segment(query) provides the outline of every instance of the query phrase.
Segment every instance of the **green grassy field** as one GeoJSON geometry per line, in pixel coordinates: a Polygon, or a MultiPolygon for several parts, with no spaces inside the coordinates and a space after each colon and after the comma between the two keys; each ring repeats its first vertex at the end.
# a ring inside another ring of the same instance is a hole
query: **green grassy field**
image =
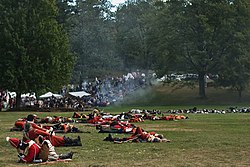
{"type": "MultiPolygon", "coordinates": [[[[83,147],[64,147],[56,148],[57,153],[63,153],[71,151],[76,152],[72,162],[66,163],[59,162],[48,166],[69,166],[78,167],[82,166],[95,167],[124,166],[191,166],[209,166],[213,167],[220,166],[248,167],[250,163],[249,155],[250,157],[250,114],[238,113],[240,114],[189,114],[187,120],[171,121],[147,121],[143,123],[137,123],[136,125],[140,126],[147,131],[155,131],[164,135],[168,139],[172,141],[168,143],[131,143],[115,144],[111,142],[102,141],[108,134],[97,133],[95,127],[87,126],[83,124],[74,124],[83,131],[89,131],[92,133],[70,134],[66,134],[66,136],[75,137],[80,134],[83,143],[83,147]]],[[[13,127],[15,121],[19,118],[27,116],[28,112],[0,112],[0,166],[27,166],[26,164],[17,164],[17,155],[16,150],[4,139],[8,136],[21,138],[23,132],[9,132],[10,128],[13,127]]],[[[70,117],[74,113],[70,112],[41,113],[33,112],[40,117],[58,115],[70,117]]],[[[119,134],[113,134],[117,137],[122,137],[127,135],[119,134]]],[[[114,108],[109,111],[116,111],[121,110],[121,108],[114,108]]],[[[122,110],[124,111],[130,108],[128,107],[122,110]]]]}
{"type": "MultiPolygon", "coordinates": [[[[176,121],[146,121],[142,123],[136,123],[137,126],[141,126],[145,131],[154,131],[162,134],[168,139],[172,141],[168,143],[131,143],[115,144],[111,142],[102,141],[108,134],[99,133],[95,128],[84,124],[75,124],[75,126],[84,131],[89,131],[92,133],[70,134],[65,135],[69,137],[76,137],[80,135],[83,143],[83,147],[64,147],[56,148],[57,153],[65,153],[71,151],[76,152],[72,162],[66,163],[59,162],[47,166],[55,166],[60,167],[64,166],[81,167],[125,167],[129,166],[142,167],[146,166],[155,167],[228,167],[246,167],[250,166],[250,114],[237,113],[237,114],[227,113],[229,114],[188,114],[189,119],[176,121]]],[[[115,107],[108,107],[102,108],[104,112],[119,113],[128,111],[133,108],[140,109],[157,109],[163,111],[167,111],[171,109],[189,109],[195,106],[199,109],[207,108],[220,109],[227,109],[231,106],[239,106],[250,107],[250,95],[249,91],[244,91],[241,101],[238,100],[237,92],[225,89],[206,88],[208,99],[201,99],[197,98],[197,89],[192,89],[186,88],[178,89],[161,86],[155,87],[149,90],[140,90],[130,97],[125,99],[125,103],[116,105],[115,107]]],[[[19,118],[25,117],[30,113],[26,112],[0,112],[0,166],[14,167],[18,166],[28,166],[25,164],[17,164],[17,151],[4,139],[8,136],[22,138],[22,132],[10,132],[9,130],[14,126],[14,122],[19,118]]],[[[71,117],[74,112],[32,112],[40,117],[51,116],[55,115],[60,116],[71,117]]],[[[115,137],[124,137],[124,134],[114,134],[115,137]]]]}

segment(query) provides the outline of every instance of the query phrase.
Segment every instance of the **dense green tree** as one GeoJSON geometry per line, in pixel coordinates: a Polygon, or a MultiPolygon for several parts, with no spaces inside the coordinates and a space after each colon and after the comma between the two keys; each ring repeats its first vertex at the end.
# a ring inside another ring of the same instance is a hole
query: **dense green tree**
{"type": "Polygon", "coordinates": [[[170,39],[172,35],[169,30],[173,31],[175,29],[174,27],[170,25],[169,21],[170,17],[170,12],[167,5],[162,1],[156,1],[157,2],[153,3],[154,6],[154,10],[148,13],[146,18],[145,19],[145,26],[146,24],[148,30],[147,35],[148,41],[148,45],[150,45],[150,51],[152,55],[152,59],[154,59],[152,66],[152,69],[156,72],[158,77],[161,77],[167,74],[168,72],[173,71],[178,71],[183,70],[183,65],[178,66],[180,63],[181,65],[180,60],[178,56],[176,56],[179,51],[179,50],[174,47],[170,46],[169,43],[171,43],[170,39]]]}
{"type": "Polygon", "coordinates": [[[112,12],[110,12],[111,4],[105,0],[101,1],[97,0],[87,0],[79,3],[78,6],[79,14],[74,16],[73,20],[74,26],[70,31],[72,51],[77,55],[77,60],[73,75],[72,82],[77,83],[79,82],[81,78],[91,78],[104,76],[108,74],[115,73],[121,69],[122,65],[121,60],[116,55],[114,51],[114,29],[112,17],[112,12]]]}
{"type": "MultiPolygon", "coordinates": [[[[226,56],[230,55],[231,47],[235,45],[234,36],[239,32],[246,29],[246,27],[236,27],[238,18],[235,15],[235,5],[236,1],[222,0],[214,0],[210,1],[202,0],[170,0],[166,2],[165,8],[158,13],[155,24],[155,28],[162,31],[157,31],[159,40],[156,44],[156,47],[166,47],[162,51],[160,56],[164,58],[160,60],[177,60],[173,58],[176,57],[178,61],[174,63],[180,63],[186,70],[188,66],[191,70],[199,75],[199,97],[206,97],[205,88],[205,75],[208,73],[218,73],[221,67],[222,63],[226,56]]],[[[242,21],[248,22],[249,17],[241,15],[242,21]]],[[[242,43],[247,42],[238,40],[237,43],[242,43]]]]}
{"type": "Polygon", "coordinates": [[[150,19],[148,19],[149,13],[153,12],[154,8],[151,1],[137,0],[139,1],[127,1],[124,5],[120,5],[116,13],[116,29],[117,33],[116,38],[116,48],[117,53],[122,59],[126,68],[129,70],[142,69],[151,69],[153,64],[154,59],[152,59],[152,53],[150,47],[151,45],[147,35],[149,26],[146,26],[146,22],[150,19]]]}
{"type": "Polygon", "coordinates": [[[58,14],[56,18],[57,22],[64,27],[62,28],[68,32],[74,27],[74,24],[72,22],[72,17],[73,17],[78,14],[79,14],[80,10],[78,4],[79,4],[79,0],[56,0],[56,4],[58,8],[58,14]]]}
{"type": "Polygon", "coordinates": [[[69,0],[58,0],[56,1],[58,9],[58,14],[57,19],[58,23],[63,24],[67,23],[67,21],[68,17],[72,14],[70,13],[75,11],[71,11],[74,10],[70,7],[74,7],[69,5],[69,0]]]}
{"type": "Polygon", "coordinates": [[[64,33],[56,20],[57,14],[57,10],[55,1],[47,0],[11,0],[13,1],[5,0],[1,0],[0,3],[0,52],[0,71],[1,75],[0,80],[0,89],[6,89],[17,92],[17,100],[18,106],[20,101],[21,93],[33,92],[40,93],[45,91],[49,91],[59,90],[63,84],[67,84],[71,75],[71,73],[74,61],[74,57],[70,54],[69,49],[68,37],[64,33]]]}
{"type": "Polygon", "coordinates": [[[235,24],[230,28],[231,38],[230,53],[225,56],[223,62],[222,60],[222,65],[218,73],[219,75],[218,81],[219,85],[225,86],[229,86],[238,91],[239,99],[241,99],[242,93],[247,87],[249,85],[250,77],[250,56],[249,52],[250,44],[250,19],[249,21],[250,13],[250,5],[248,1],[236,0],[231,5],[234,15],[234,20],[235,24]]]}

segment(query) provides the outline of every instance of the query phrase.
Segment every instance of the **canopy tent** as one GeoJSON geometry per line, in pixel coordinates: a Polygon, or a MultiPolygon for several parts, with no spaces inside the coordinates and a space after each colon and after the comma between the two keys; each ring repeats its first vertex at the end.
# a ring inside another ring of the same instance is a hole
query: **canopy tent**
{"type": "Polygon", "coordinates": [[[79,91],[77,92],[69,92],[69,94],[76,97],[80,97],[80,98],[84,96],[88,96],[92,95],[84,91],[79,91]]]}
{"type": "Polygon", "coordinates": [[[35,93],[28,93],[24,94],[21,94],[21,98],[32,97],[36,99],[35,93]]]}
{"type": "Polygon", "coordinates": [[[40,98],[48,98],[53,96],[57,98],[61,98],[63,96],[59,94],[55,94],[51,92],[48,92],[40,96],[40,98]]]}
{"type": "MultiPolygon", "coordinates": [[[[21,98],[24,98],[29,97],[27,98],[32,97],[36,99],[36,94],[34,93],[27,93],[25,94],[21,94],[21,98]]],[[[16,98],[17,94],[16,92],[7,92],[7,93],[10,97],[11,98],[16,98]]]]}

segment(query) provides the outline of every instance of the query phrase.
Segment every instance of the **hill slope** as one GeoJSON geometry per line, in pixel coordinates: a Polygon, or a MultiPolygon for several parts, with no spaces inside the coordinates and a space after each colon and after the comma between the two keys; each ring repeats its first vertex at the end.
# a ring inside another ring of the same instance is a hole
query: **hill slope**
{"type": "Polygon", "coordinates": [[[243,98],[239,99],[238,92],[230,89],[220,88],[214,88],[210,87],[206,88],[207,99],[198,98],[198,87],[191,88],[187,87],[183,87],[163,85],[159,85],[157,86],[153,86],[149,89],[141,89],[126,97],[121,105],[144,106],[169,106],[174,105],[178,106],[183,105],[244,105],[250,105],[250,92],[246,91],[242,93],[242,97],[243,98]]]}

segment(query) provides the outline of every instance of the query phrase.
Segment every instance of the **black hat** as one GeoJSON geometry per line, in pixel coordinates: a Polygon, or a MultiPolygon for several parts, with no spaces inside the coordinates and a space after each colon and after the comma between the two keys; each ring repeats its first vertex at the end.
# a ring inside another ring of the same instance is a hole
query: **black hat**
{"type": "Polygon", "coordinates": [[[27,121],[33,121],[34,119],[34,115],[33,114],[29,114],[27,117],[27,121]]]}

